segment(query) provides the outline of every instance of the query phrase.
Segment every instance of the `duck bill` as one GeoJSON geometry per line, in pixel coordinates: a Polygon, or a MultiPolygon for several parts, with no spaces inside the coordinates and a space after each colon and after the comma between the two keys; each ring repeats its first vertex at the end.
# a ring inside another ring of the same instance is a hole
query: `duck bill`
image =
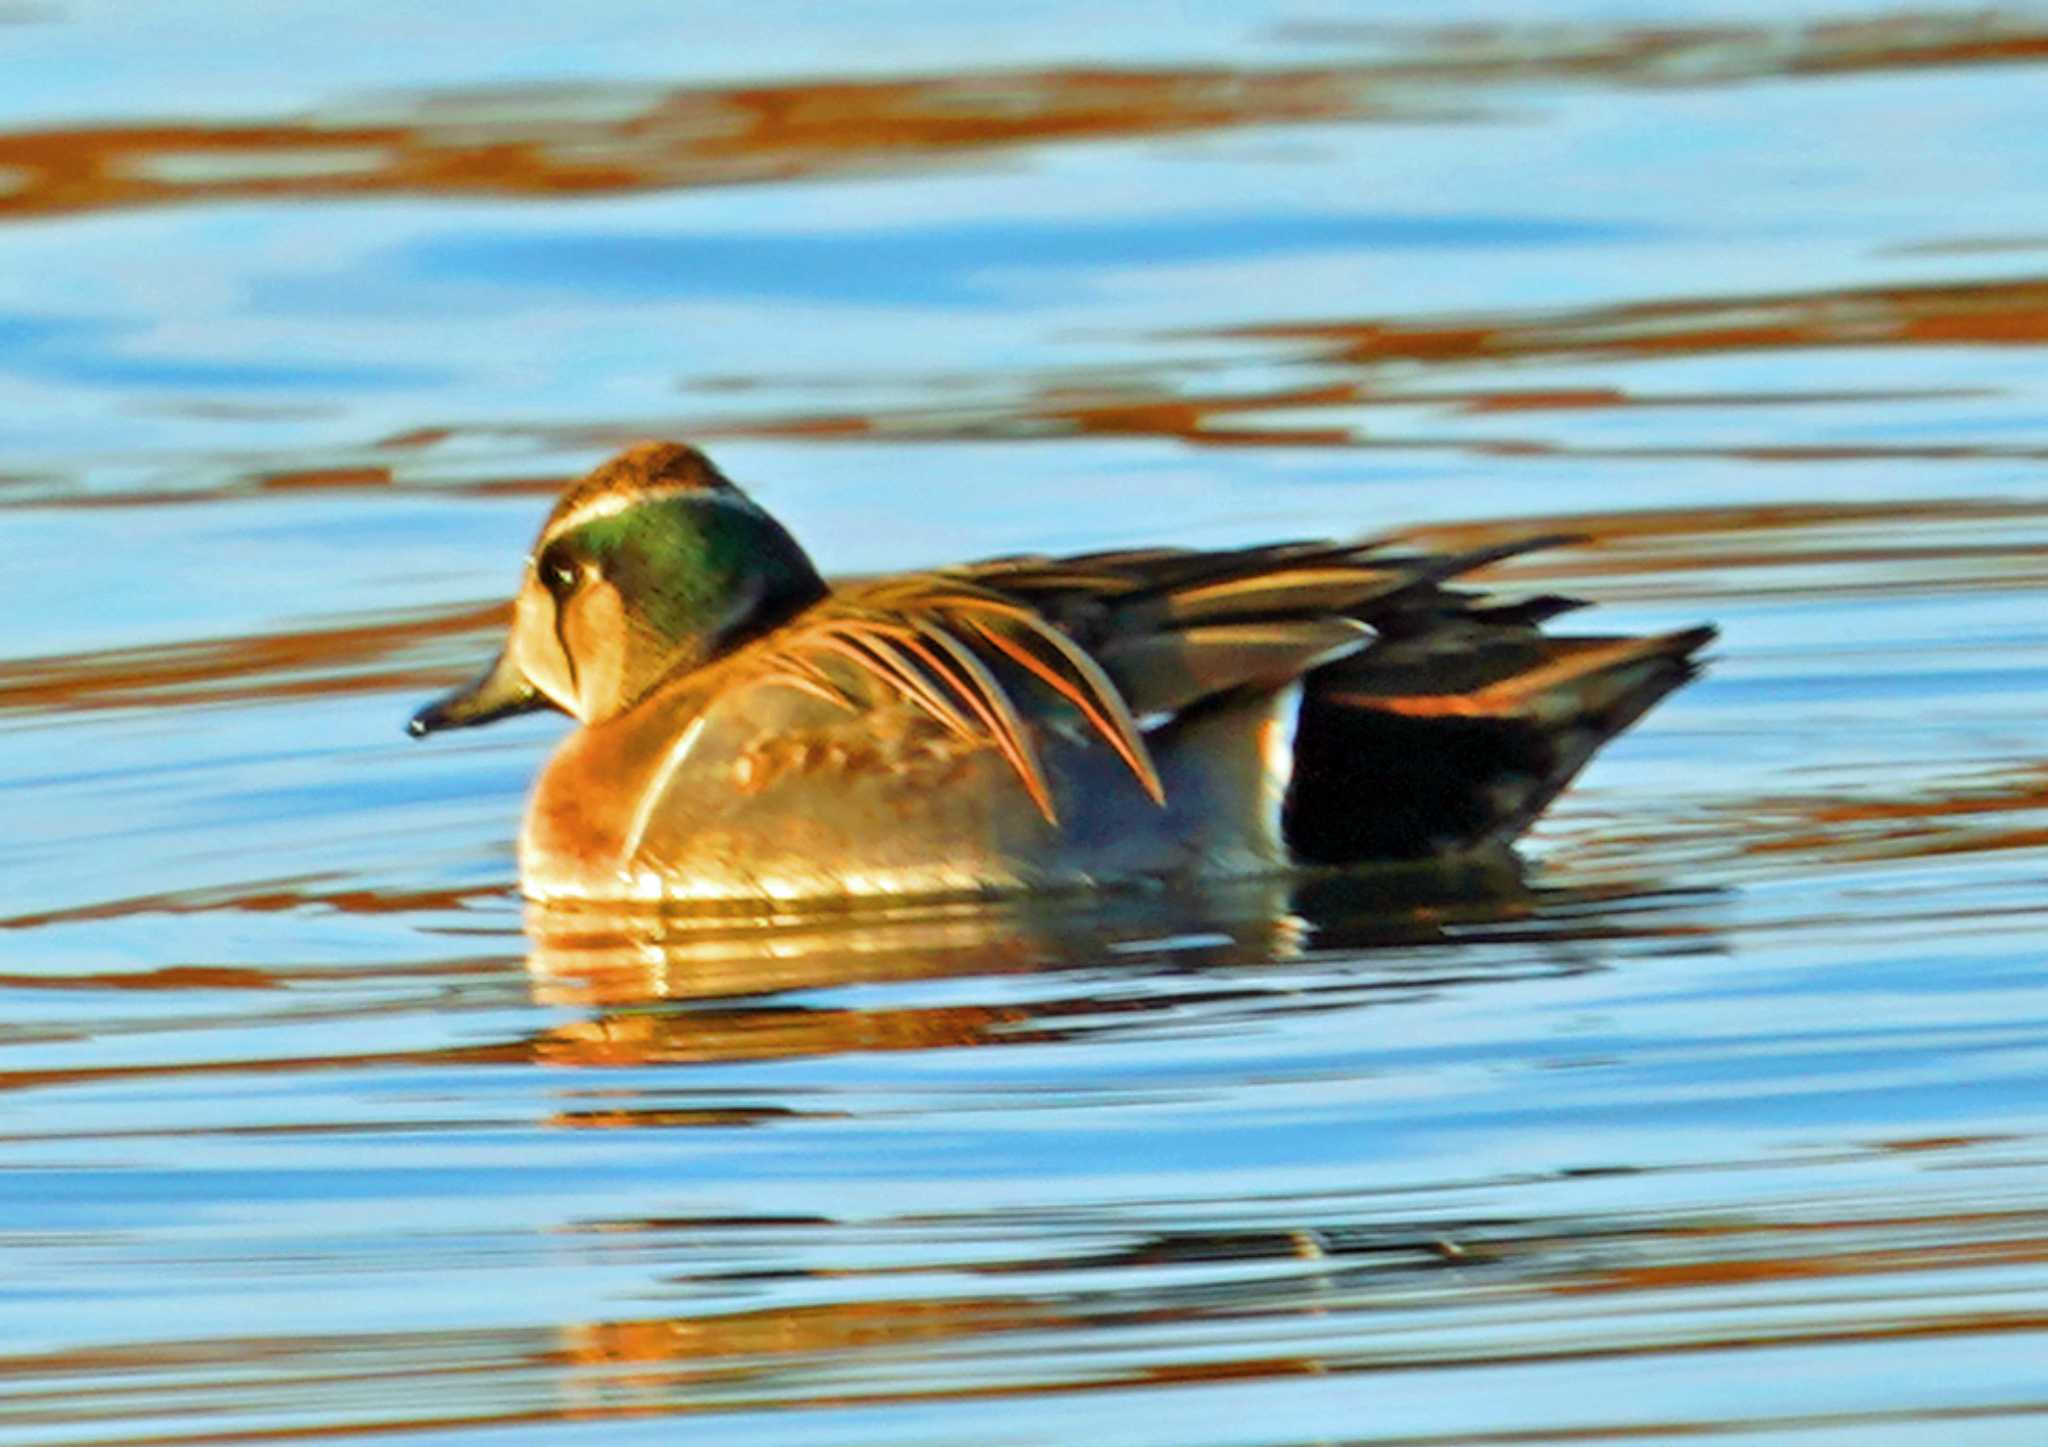
{"type": "Polygon", "coordinates": [[[435,699],[412,716],[407,725],[407,732],[416,738],[444,730],[481,725],[520,714],[553,707],[510,658],[509,651],[501,654],[488,669],[472,683],[435,699]]]}

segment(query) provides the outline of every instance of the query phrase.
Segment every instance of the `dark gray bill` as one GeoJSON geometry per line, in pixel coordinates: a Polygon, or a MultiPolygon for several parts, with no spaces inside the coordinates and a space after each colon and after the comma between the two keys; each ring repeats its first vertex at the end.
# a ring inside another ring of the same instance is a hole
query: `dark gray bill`
{"type": "Polygon", "coordinates": [[[447,729],[480,725],[553,705],[531,685],[504,653],[478,679],[427,704],[409,719],[406,731],[416,738],[447,729]]]}

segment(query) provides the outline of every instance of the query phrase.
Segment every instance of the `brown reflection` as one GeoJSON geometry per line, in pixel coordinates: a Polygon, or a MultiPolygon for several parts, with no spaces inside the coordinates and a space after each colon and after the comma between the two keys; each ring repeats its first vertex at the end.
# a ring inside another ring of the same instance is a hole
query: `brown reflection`
{"type": "Polygon", "coordinates": [[[1879,346],[2036,345],[2048,339],[2048,280],[2025,278],[1996,281],[1680,300],[1589,308],[1503,321],[1348,321],[1247,326],[1224,335],[1311,342],[1331,360],[1359,363],[1529,358],[1578,354],[1681,355],[1842,345],[1879,346]]]}
{"type": "MultiPolygon", "coordinates": [[[[2031,761],[2001,769],[1960,773],[1928,768],[1911,783],[1901,783],[1896,767],[1874,785],[1866,770],[1844,773],[1832,792],[1756,795],[1697,802],[1651,826],[1589,831],[1550,852],[1549,862],[1576,879],[1597,878],[1605,869],[1636,870],[1644,857],[1709,864],[1715,879],[1767,876],[1784,880],[1806,871],[2048,849],[2048,768],[2031,761]]],[[[1890,928],[1935,927],[1958,934],[1990,929],[2014,930],[2040,920],[2042,901],[2021,895],[2008,902],[1956,904],[1935,892],[1915,906],[1893,897],[1881,915],[1890,928]]],[[[1834,910],[1777,919],[1766,928],[1811,930],[1830,935],[1868,923],[1852,910],[1834,910]]]]}
{"type": "MultiPolygon", "coordinates": [[[[850,1280],[874,1279],[879,1296],[864,1302],[565,1327],[564,1354],[579,1367],[634,1367],[625,1381],[680,1410],[734,1357],[765,1358],[756,1388],[724,1382],[751,1405],[939,1400],[1295,1374],[1609,1359],[1991,1333],[2048,1333],[2048,1313],[2001,1308],[1995,1277],[1986,1277],[1982,1303],[1968,1285],[1930,1295],[1893,1288],[1874,1311],[1868,1291],[1819,1301],[1803,1290],[1775,1298],[1758,1292],[1824,1279],[1869,1283],[1917,1273],[2036,1267],[2048,1261],[2048,1217],[2039,1211],[1964,1212],[1823,1219],[1716,1217],[1686,1221],[1305,1221],[1284,1230],[1151,1229],[1113,1214],[1064,1226],[1128,1239],[1081,1255],[1049,1250],[1019,1259],[1014,1242],[1047,1234],[1034,1219],[920,1217],[861,1225],[811,1221],[740,1223],[733,1234],[760,1255],[780,1240],[804,1244],[810,1257],[841,1236],[861,1266],[825,1272],[842,1292],[850,1280]],[[1008,1282],[1007,1294],[904,1298],[901,1282],[923,1275],[1008,1282]],[[1140,1328],[1173,1330],[1123,1371],[1104,1375],[1094,1350],[1106,1332],[1134,1345],[1140,1328]],[[1028,1363],[963,1350],[977,1337],[1025,1330],[1048,1334],[1028,1363]],[[1548,1298],[1584,1300],[1568,1327],[1544,1312],[1500,1315],[1502,1306],[1548,1298]],[[1415,1326],[1484,1305],[1489,1321],[1443,1337],[1415,1326]],[[925,1345],[911,1376],[892,1371],[887,1348],[903,1340],[925,1345]],[[958,1243],[941,1263],[916,1264],[920,1244],[934,1236],[958,1243]],[[1293,1318],[1315,1327],[1275,1337],[1271,1324],[1293,1318]],[[814,1388],[803,1381],[805,1357],[826,1376],[814,1388]],[[1249,1275],[1235,1268],[1259,1261],[1280,1268],[1249,1275]]],[[[697,1253],[721,1233],[717,1222],[680,1221],[631,1227],[656,1239],[673,1232],[697,1253]]]]}
{"type": "Polygon", "coordinates": [[[1357,117],[1380,109],[1363,91],[1370,74],[1349,68],[1276,72],[1056,70],[953,77],[661,91],[639,95],[561,90],[427,96],[374,120],[324,114],[263,124],[197,124],[82,128],[0,136],[0,167],[7,167],[13,189],[0,193],[0,216],[248,197],[469,193],[572,197],[653,189],[736,184],[914,166],[949,153],[1025,143],[1149,134],[1244,124],[1357,117]]]}
{"type": "MultiPolygon", "coordinates": [[[[1704,926],[1678,909],[1698,896],[1661,897],[1626,888],[1530,890],[1506,858],[1445,867],[1270,881],[1163,896],[1059,898],[892,909],[858,906],[826,915],[625,914],[535,906],[528,913],[530,987],[538,1004],[596,1009],[594,1016],[548,1030],[529,1042],[536,1063],[582,1069],[667,1066],[849,1053],[1013,1046],[1282,1009],[1317,1009],[1419,999],[1437,991],[1597,968],[1597,948],[1613,939],[1665,940],[1674,950],[1711,947],[1704,926]],[[937,1004],[882,1003],[866,1008],[811,1006],[776,997],[858,985],[968,979],[990,982],[974,999],[937,1004]],[[1275,995],[1256,973],[1265,966],[1313,955],[1345,961],[1330,979],[1275,995]],[[1023,996],[993,982],[1024,973],[1040,977],[1023,996]],[[1488,957],[1474,952],[1505,941],[1517,947],[1488,957]]],[[[566,1126],[712,1124],[650,1098],[560,1111],[552,1122],[566,1126]]]]}
{"type": "Polygon", "coordinates": [[[359,466],[298,469],[264,474],[257,479],[257,488],[266,491],[305,491],[337,489],[356,489],[389,485],[392,481],[392,470],[386,466],[359,466]]]}
{"type": "MultiPolygon", "coordinates": [[[[116,1347],[0,1356],[9,1426],[99,1427],[106,1442],[199,1443],[698,1413],[1012,1401],[1047,1394],[1320,1375],[1667,1358],[1722,1353],[1796,1372],[1799,1347],[1998,1335],[2040,1340],[2048,1316],[2014,1295],[2007,1272],[2048,1263],[2048,1218],[2038,1211],[1707,1218],[1690,1220],[1305,1218],[1292,1228],[1250,1233],[1148,1225],[1149,1213],[1214,1210],[1214,1201],[1097,1212],[1053,1227],[1026,1214],[839,1221],[681,1221],[643,1230],[653,1248],[671,1231],[692,1262],[756,1258],[778,1241],[801,1241],[809,1257],[843,1254],[848,1267],[741,1280],[699,1270],[676,1285],[704,1305],[688,1313],[479,1329],[213,1339],[141,1338],[116,1347]],[[1121,1237],[1128,1243],[1077,1255],[1059,1248],[1067,1230],[1121,1237]],[[951,1243],[948,1262],[918,1265],[934,1236],[951,1243]],[[1019,1241],[1043,1244],[1038,1256],[1019,1259],[1019,1241]],[[813,1299],[826,1279],[837,1300],[813,1299]]],[[[1620,1427],[1591,1407],[1583,1424],[1542,1418],[1542,1441],[1659,1439],[1756,1429],[1942,1422],[1955,1411],[1912,1395],[1877,1410],[1760,1417],[1729,1414],[1620,1427]]],[[[1968,1411],[2018,1419],[2048,1411],[2048,1402],[2024,1399],[1968,1411]]],[[[1476,1445],[1477,1436],[1402,1439],[1476,1445]]]]}
{"type": "MultiPolygon", "coordinates": [[[[722,1062],[883,1051],[910,1051],[1056,1038],[1053,1032],[1022,1029],[1032,1018],[1030,1010],[968,1006],[915,1009],[821,1010],[774,1008],[682,1014],[612,1014],[558,1028],[533,1043],[537,1063],[592,1068],[722,1062]]],[[[666,1112],[656,1111],[636,1118],[645,1123],[667,1124],[666,1112]]],[[[578,1113],[561,1116],[563,1124],[592,1123],[578,1113]]],[[[621,1123],[626,1113],[610,1111],[600,1124],[621,1123]]]]}
{"type": "Polygon", "coordinates": [[[2034,765],[2000,776],[1973,775],[1932,780],[1923,792],[1907,796],[1837,794],[1753,799],[1744,802],[1741,849],[1751,855],[1802,857],[1808,861],[1850,863],[1982,853],[2048,847],[2048,768],[2034,765]]]}
{"type": "MultiPolygon", "coordinates": [[[[1678,951],[1713,947],[1710,928],[1686,912],[1702,895],[1650,893],[1628,883],[1576,889],[1530,889],[1507,856],[1458,864],[1260,881],[1182,892],[1060,896],[892,909],[863,905],[799,914],[653,914],[533,907],[528,916],[527,990],[533,1004],[583,1015],[523,1037],[421,1050],[0,1069],[0,1091],[192,1076],[298,1074],[313,1071],[543,1066],[598,1074],[542,1119],[552,1126],[599,1129],[756,1125],[832,1114],[749,1102],[677,1103],[651,1078],[613,1091],[600,1072],[867,1052],[902,1052],[1039,1043],[1262,1012],[1406,1003],[1444,990],[1599,969],[1600,950],[1614,940],[1659,941],[1678,951]],[[795,993],[926,980],[986,981],[967,1000],[822,1007],[781,998],[795,993]],[[1318,955],[1344,964],[1325,981],[1275,991],[1256,977],[1263,966],[1318,955]],[[1044,980],[1018,992],[995,982],[1026,973],[1044,980]]],[[[22,983],[86,990],[274,989],[323,972],[280,968],[34,977],[22,983]]],[[[26,920],[35,925],[165,909],[304,908],[321,894],[284,887],[242,896],[134,900],[26,920]]],[[[485,955],[404,969],[406,976],[501,978],[513,959],[485,955]]],[[[435,894],[433,908],[461,908],[472,894],[435,894]]],[[[397,1005],[370,1004],[337,1012],[367,1019],[397,1005]]],[[[362,891],[372,910],[390,903],[378,891],[362,891]]],[[[254,1012],[233,1017],[249,1027],[265,1022],[254,1012]]]]}
{"type": "MultiPolygon", "coordinates": [[[[1484,457],[1712,458],[1764,463],[1869,460],[2048,459],[2048,446],[2027,442],[1936,442],[1578,445],[1546,439],[1374,424],[1374,411],[1435,411],[1450,419],[1531,417],[1583,411],[1711,411],[1844,405],[1864,408],[1980,397],[1983,392],[1944,387],[1685,392],[1611,385],[1558,388],[1473,378],[1475,368],[1834,348],[2003,347],[2048,345],[2048,278],[2032,277],[1971,283],[1730,296],[1472,318],[1367,318],[1308,323],[1254,324],[1199,336],[1278,345],[1282,362],[1314,369],[1317,381],[1255,390],[1190,382],[1218,364],[1167,357],[1147,366],[967,377],[906,375],[893,380],[896,392],[965,400],[873,409],[736,416],[705,410],[587,423],[487,422],[413,427],[295,469],[251,469],[216,487],[179,491],[60,491],[32,481],[4,504],[93,508],[205,501],[238,496],[363,490],[554,496],[566,479],[553,474],[430,480],[409,471],[409,458],[453,442],[540,445],[552,451],[612,449],[653,436],[887,441],[1045,441],[1076,437],[1159,438],[1194,446],[1345,446],[1364,450],[1439,451],[1484,457]],[[1417,384],[1415,369],[1439,367],[1452,384],[1417,384]]],[[[720,392],[743,389],[748,379],[727,379],[720,392]]]]}
{"type": "Polygon", "coordinates": [[[258,990],[284,989],[284,982],[269,970],[241,967],[188,965],[164,967],[140,971],[60,975],[48,974],[0,974],[0,988],[101,991],[258,990]]]}
{"type": "Polygon", "coordinates": [[[366,887],[323,887],[328,881],[317,878],[257,883],[223,889],[185,891],[126,897],[54,910],[0,917],[0,929],[26,929],[154,914],[197,914],[223,912],[276,913],[323,909],[355,915],[438,913],[457,911],[487,900],[509,897],[510,885],[430,889],[405,889],[366,887]]]}
{"type": "MultiPolygon", "coordinates": [[[[2048,279],[2027,278],[1976,283],[1720,297],[1471,319],[1385,319],[1241,326],[1210,335],[1290,344],[1295,362],[1365,370],[1365,378],[1253,392],[1184,392],[1164,369],[1149,381],[1124,374],[1091,386],[1027,386],[970,405],[731,421],[697,419],[693,434],[890,440],[1037,439],[1076,435],[1166,437],[1193,445],[1342,445],[1514,456],[1559,455],[1589,451],[1538,440],[1378,431],[1371,425],[1318,420],[1331,409],[1434,408],[1459,416],[1625,409],[1724,409],[1951,400],[1977,394],[1953,389],[1800,390],[1775,393],[1677,393],[1609,386],[1565,389],[1505,386],[1416,387],[1408,379],[1382,380],[1388,363],[1468,370],[1473,366],[1853,347],[2035,346],[2048,342],[2048,279]]],[[[1767,462],[1908,458],[2048,457],[2041,445],[1980,443],[1794,444],[1758,446],[1665,444],[1591,449],[1611,457],[1718,457],[1767,462]]],[[[594,446],[618,441],[617,428],[549,430],[550,441],[594,446]]]]}
{"type": "Polygon", "coordinates": [[[447,683],[454,670],[430,661],[430,646],[458,639],[464,644],[503,629],[506,609],[501,603],[430,611],[375,623],[353,623],[213,640],[0,663],[0,710],[45,711],[174,704],[261,701],[341,693],[418,691],[447,683]]]}
{"type": "Polygon", "coordinates": [[[0,215],[21,217],[113,207],[253,197],[404,194],[570,196],[755,182],[926,165],[951,154],[1033,143],[1163,134],[1222,127],[1377,117],[1416,119],[1468,113],[1491,86],[1545,79],[1632,85],[1725,83],[1753,78],[2033,61],[2048,53],[2048,33],[2034,16],[1982,11],[1773,27],[1460,29],[1390,32],[1406,54],[1383,62],[1280,69],[1063,69],[694,89],[567,88],[456,92],[267,121],[83,127],[0,135],[0,215]]]}
{"type": "MultiPolygon", "coordinates": [[[[1495,574],[1502,587],[1559,586],[1596,600],[1716,601],[1812,594],[1840,595],[2048,588],[2048,503],[1963,500],[1872,504],[1782,504],[1515,516],[1408,530],[1404,537],[1438,550],[1466,549],[1542,531],[1573,534],[1577,543],[1521,559],[1495,574]]],[[[400,616],[375,623],[347,622],[244,637],[0,663],[0,713],[289,700],[343,693],[422,693],[470,675],[503,630],[504,604],[480,604],[400,616]]],[[[377,892],[324,891],[310,898],[293,885],[283,887],[276,908],[314,902],[350,910],[414,908],[415,902],[377,892]]],[[[112,909],[171,908],[177,901],[151,896],[112,909]]],[[[39,915],[0,920],[0,927],[57,918],[39,915]]],[[[241,907],[264,908],[257,889],[241,907]]]]}
{"type": "MultiPolygon", "coordinates": [[[[533,906],[528,914],[530,988],[537,1003],[597,1009],[595,1016],[549,1030],[532,1042],[539,1063],[593,1069],[1038,1043],[1065,1037],[1072,1019],[1187,1004],[1185,994],[1130,1000],[1116,978],[1026,1004],[987,999],[939,1004],[880,1004],[867,1008],[809,1007],[775,999],[791,993],[888,982],[996,977],[1117,961],[1128,965],[1134,978],[1157,964],[1158,952],[1144,954],[1146,941],[1200,933],[1204,942],[1187,963],[1276,959],[1298,950],[1298,923],[1284,913],[1285,889],[1263,887],[1210,900],[1206,915],[1155,902],[1124,905],[1079,899],[885,908],[870,905],[800,913],[649,913],[533,906]]],[[[666,1105],[620,1104],[555,1116],[564,1126],[674,1125],[666,1105]]]]}
{"type": "Polygon", "coordinates": [[[1575,536],[1575,546],[1526,556],[1500,572],[1504,585],[1559,585],[1594,600],[1733,601],[1772,598],[1961,592],[2048,587],[2048,502],[1961,499],[1864,503],[1772,504],[1523,515],[1409,529],[1399,536],[1433,547],[1470,547],[1521,535],[1538,526],[1575,536]]]}
{"type": "MultiPolygon", "coordinates": [[[[1486,937],[1488,926],[1511,930],[1566,908],[1588,911],[1574,919],[1572,939],[1606,938],[1610,924],[1595,912],[1605,902],[1667,903],[1620,885],[1596,892],[1530,888],[1512,854],[1349,872],[1299,874],[1171,889],[1059,894],[894,906],[857,901],[802,910],[658,910],[536,904],[528,906],[529,968],[536,1000],[551,1005],[615,1007],[658,1001],[711,1001],[895,981],[1008,975],[1125,961],[1135,972],[1165,963],[1180,971],[1291,960],[1316,949],[1375,949],[1437,945],[1486,937]]],[[[1656,930],[1648,918],[1630,917],[1626,927],[1656,930]]]]}
{"type": "Polygon", "coordinates": [[[432,1050],[232,1059],[105,1066],[85,1065],[30,1069],[0,1069],[0,1092],[60,1086],[198,1076],[280,1075],[289,1076],[335,1069],[378,1069],[396,1066],[431,1067],[460,1067],[500,1064],[530,1064],[534,1051],[524,1042],[510,1041],[432,1050]]]}
{"type": "MultiPolygon", "coordinates": [[[[1338,446],[1505,457],[1574,455],[1637,458],[1722,458],[1766,463],[1858,460],[2042,459],[2048,448],[2037,443],[1939,442],[1618,445],[1593,448],[1540,439],[1376,427],[1371,411],[1433,409],[1452,419],[1613,410],[1719,410],[1954,401],[1986,394],[1957,388],[1794,389],[1771,392],[1680,392],[1609,385],[1564,388],[1503,384],[1416,385],[1417,366],[1468,378],[1475,367],[1861,347],[2037,346],[2048,342],[2048,280],[2036,277],[1958,284],[1732,296],[1474,318],[1384,318],[1245,326],[1199,336],[1280,344],[1282,361],[1314,367],[1321,381],[1259,390],[1198,387],[1187,379],[1208,367],[1167,358],[1148,368],[1046,376],[902,377],[898,388],[923,395],[966,394],[964,400],[904,407],[737,417],[698,412],[596,424],[490,424],[424,428],[382,439],[379,447],[402,451],[442,443],[458,435],[532,441],[557,449],[613,448],[649,435],[887,441],[1044,441],[1081,436],[1166,438],[1191,446],[1338,446]],[[1360,375],[1326,379],[1337,368],[1360,375]]],[[[477,491],[552,492],[558,478],[469,484],[477,491]]]]}
{"type": "MultiPolygon", "coordinates": [[[[829,1354],[959,1340],[966,1337],[1062,1324],[1058,1311],[1031,1299],[971,1298],[885,1299],[691,1318],[666,1318],[575,1324],[565,1327],[560,1348],[564,1361],[577,1367],[713,1367],[723,1359],[769,1357],[795,1353],[829,1354]]],[[[684,1384],[670,1372],[611,1378],[618,1385],[684,1384]]],[[[765,1363],[747,1374],[767,1375],[765,1363]]]]}

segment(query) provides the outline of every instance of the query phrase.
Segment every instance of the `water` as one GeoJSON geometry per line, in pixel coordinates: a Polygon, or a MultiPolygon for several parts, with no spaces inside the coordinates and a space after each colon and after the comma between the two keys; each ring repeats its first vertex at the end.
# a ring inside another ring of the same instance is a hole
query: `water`
{"type": "Polygon", "coordinates": [[[15,625],[0,653],[1,1442],[37,1445],[297,1441],[1257,1444],[2032,1444],[2048,1436],[2048,1001],[2040,942],[2048,901],[2048,269],[2048,21],[2036,13],[1757,6],[1464,4],[1419,27],[1394,8],[1070,5],[681,8],[607,0],[540,17],[490,5],[13,5],[0,18],[0,489],[15,625]],[[560,726],[535,719],[418,746],[398,732],[413,705],[481,663],[529,533],[561,481],[627,439],[697,439],[841,573],[1008,551],[1414,530],[1434,544],[1561,527],[1590,539],[1501,576],[1597,599],[1603,626],[1723,625],[1712,670],[1613,746],[1537,830],[1525,878],[1480,897],[1382,885],[629,931],[521,910],[510,847],[523,788],[560,726]]]}

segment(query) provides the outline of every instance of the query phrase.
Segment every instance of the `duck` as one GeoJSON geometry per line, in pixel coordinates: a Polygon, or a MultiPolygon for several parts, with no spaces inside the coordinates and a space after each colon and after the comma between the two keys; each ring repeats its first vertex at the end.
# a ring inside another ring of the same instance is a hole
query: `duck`
{"type": "Polygon", "coordinates": [[[1151,546],[1065,556],[1019,555],[829,584],[791,533],[693,446],[652,441],[630,447],[568,487],[547,516],[522,570],[505,647],[478,679],[419,708],[407,728],[419,737],[549,709],[576,721],[534,780],[518,842],[521,889],[536,902],[774,904],[856,898],[925,899],[1212,880],[1454,859],[1510,847],[1603,745],[1698,671],[1712,626],[1644,636],[1547,634],[1544,624],[1584,604],[1555,594],[1504,600],[1454,581],[1507,558],[1570,541],[1548,534],[1441,553],[1386,539],[1287,542],[1214,550],[1151,546]]]}

